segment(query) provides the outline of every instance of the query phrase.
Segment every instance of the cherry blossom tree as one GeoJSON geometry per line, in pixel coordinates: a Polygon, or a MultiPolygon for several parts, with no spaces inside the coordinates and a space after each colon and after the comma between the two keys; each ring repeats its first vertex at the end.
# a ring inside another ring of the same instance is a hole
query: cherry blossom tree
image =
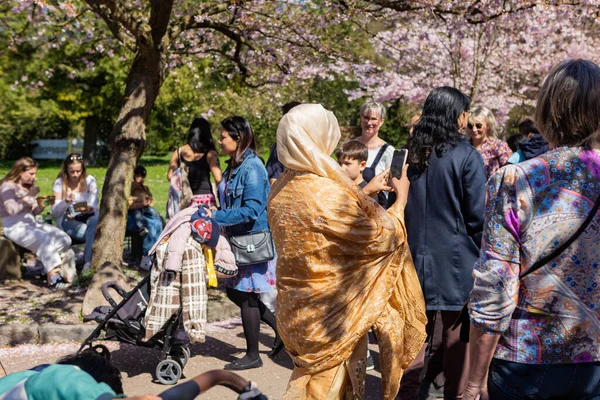
{"type": "MultiPolygon", "coordinates": [[[[106,280],[124,280],[120,265],[127,212],[127,199],[134,168],[146,145],[146,124],[167,74],[184,64],[193,71],[198,65],[223,72],[233,82],[256,88],[285,85],[295,79],[358,79],[362,89],[348,93],[349,97],[371,96],[385,101],[403,97],[415,102],[422,99],[431,88],[444,84],[458,87],[485,105],[504,113],[513,105],[528,101],[551,64],[566,56],[582,56],[594,58],[597,47],[597,0],[543,2],[538,0],[472,0],[464,2],[441,0],[269,0],[48,0],[0,0],[0,35],[10,35],[11,46],[16,47],[25,40],[52,51],[67,42],[79,44],[90,53],[118,57],[128,66],[122,105],[110,138],[111,156],[103,189],[99,222],[94,243],[92,269],[97,270],[107,262],[114,266],[95,275],[84,303],[84,313],[100,302],[99,287],[106,280]],[[360,36],[369,33],[372,41],[363,47],[360,36]]],[[[87,69],[96,68],[91,56],[84,61],[87,69]]]]}
{"type": "Polygon", "coordinates": [[[190,0],[23,0],[0,2],[4,16],[12,16],[1,21],[16,47],[21,40],[35,41],[51,50],[66,41],[79,43],[94,52],[119,53],[128,60],[129,66],[121,108],[110,138],[111,155],[103,188],[99,219],[93,250],[92,269],[97,270],[102,266],[101,273],[95,275],[84,302],[84,314],[101,302],[99,287],[107,280],[125,281],[120,265],[128,204],[127,200],[135,166],[146,145],[146,123],[167,74],[182,63],[192,67],[196,58],[211,60],[213,69],[228,72],[231,80],[238,80],[253,88],[279,82],[308,64],[341,54],[346,39],[344,35],[336,36],[332,26],[338,27],[345,22],[342,5],[335,1],[319,0],[292,2],[281,0],[274,1],[212,0],[199,2],[190,0]]]}
{"type": "MultiPolygon", "coordinates": [[[[567,57],[580,57],[598,61],[600,46],[599,26],[597,20],[598,6],[596,1],[574,3],[560,2],[518,1],[431,2],[378,0],[369,2],[369,11],[387,26],[374,33],[372,42],[380,59],[378,64],[369,60],[356,69],[361,88],[349,93],[350,98],[369,96],[385,101],[392,101],[402,97],[411,102],[422,101],[433,88],[444,85],[458,87],[476,102],[495,110],[500,120],[504,121],[512,107],[533,103],[537,89],[552,66],[567,57]],[[394,12],[395,16],[390,18],[389,12],[394,12]]],[[[364,31],[372,31],[369,25],[363,25],[364,31]]]]}

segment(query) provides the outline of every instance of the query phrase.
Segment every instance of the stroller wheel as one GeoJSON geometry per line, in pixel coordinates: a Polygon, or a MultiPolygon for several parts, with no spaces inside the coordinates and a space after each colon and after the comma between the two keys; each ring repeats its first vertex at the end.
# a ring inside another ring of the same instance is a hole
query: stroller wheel
{"type": "Polygon", "coordinates": [[[182,368],[180,364],[176,361],[171,359],[167,359],[160,362],[157,366],[155,371],[156,377],[161,384],[168,385],[172,385],[177,383],[180,378],[182,374],[182,368]]]}
{"type": "Polygon", "coordinates": [[[183,369],[187,363],[191,355],[189,348],[185,346],[180,345],[176,345],[171,348],[171,349],[169,353],[170,356],[176,360],[179,361],[183,369]]]}

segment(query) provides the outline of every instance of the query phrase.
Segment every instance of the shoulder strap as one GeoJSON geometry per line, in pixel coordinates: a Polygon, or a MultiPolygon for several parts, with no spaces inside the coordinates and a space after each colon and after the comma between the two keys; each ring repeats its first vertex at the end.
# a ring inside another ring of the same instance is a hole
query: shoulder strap
{"type": "Polygon", "coordinates": [[[389,144],[385,143],[380,149],[376,156],[375,160],[373,162],[370,167],[373,168],[375,168],[378,164],[383,156],[389,144]]]}
{"type": "Polygon", "coordinates": [[[179,166],[181,163],[180,148],[179,146],[177,149],[178,163],[179,166]]]}
{"type": "Polygon", "coordinates": [[[556,257],[570,246],[583,232],[589,225],[596,214],[600,207],[600,196],[596,201],[593,208],[582,225],[580,227],[569,239],[556,249],[550,254],[537,261],[528,271],[519,276],[519,279],[522,279],[526,276],[534,272],[545,265],[556,257]]]}

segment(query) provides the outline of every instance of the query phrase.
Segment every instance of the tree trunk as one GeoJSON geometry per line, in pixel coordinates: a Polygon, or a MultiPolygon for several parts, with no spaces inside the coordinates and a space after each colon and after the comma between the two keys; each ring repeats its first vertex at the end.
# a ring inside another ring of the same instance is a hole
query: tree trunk
{"type": "Polygon", "coordinates": [[[83,157],[87,164],[87,165],[92,166],[96,164],[97,158],[96,144],[99,130],[100,128],[100,120],[96,115],[92,115],[87,117],[85,121],[84,134],[83,157]]]}
{"type": "Polygon", "coordinates": [[[90,313],[95,307],[106,303],[100,291],[102,284],[115,279],[121,285],[126,284],[127,280],[123,273],[121,265],[128,207],[128,199],[133,179],[133,171],[146,145],[146,123],[164,79],[162,53],[151,45],[139,44],[139,48],[128,75],[123,104],[116,124],[111,134],[110,145],[111,154],[103,189],[98,224],[96,228],[93,248],[92,269],[99,272],[94,275],[85,297],[82,311],[84,315],[90,313]]]}

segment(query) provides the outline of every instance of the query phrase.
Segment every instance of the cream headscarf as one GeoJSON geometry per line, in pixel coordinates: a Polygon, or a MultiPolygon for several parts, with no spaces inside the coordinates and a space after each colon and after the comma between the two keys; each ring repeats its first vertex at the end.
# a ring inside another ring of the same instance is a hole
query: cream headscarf
{"type": "Polygon", "coordinates": [[[277,131],[277,151],[279,161],[288,169],[313,173],[319,176],[326,177],[349,188],[356,193],[360,206],[366,214],[373,218],[383,227],[387,229],[395,229],[391,218],[380,205],[359,189],[331,156],[334,151],[341,137],[339,126],[336,118],[332,112],[328,111],[319,104],[303,104],[293,108],[280,121],[277,131]]]}

